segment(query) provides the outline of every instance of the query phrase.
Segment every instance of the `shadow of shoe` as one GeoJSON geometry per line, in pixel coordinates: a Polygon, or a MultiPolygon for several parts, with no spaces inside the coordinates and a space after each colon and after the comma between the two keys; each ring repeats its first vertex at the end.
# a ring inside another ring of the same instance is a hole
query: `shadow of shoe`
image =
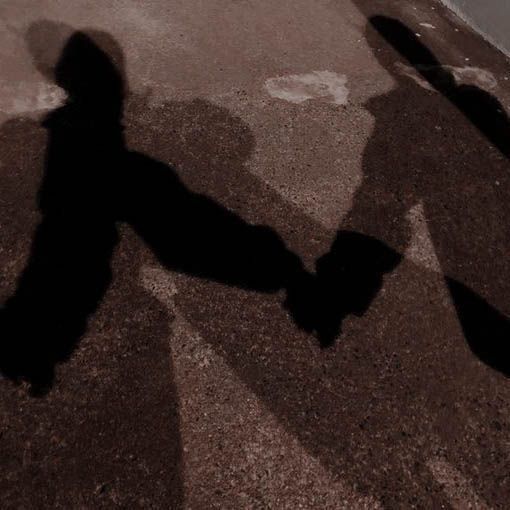
{"type": "Polygon", "coordinates": [[[16,384],[27,383],[30,387],[29,391],[32,396],[43,396],[47,394],[53,383],[54,377],[54,364],[44,350],[45,346],[40,337],[39,325],[32,322],[28,323],[24,318],[10,312],[5,308],[0,311],[0,372],[3,376],[16,384]]]}

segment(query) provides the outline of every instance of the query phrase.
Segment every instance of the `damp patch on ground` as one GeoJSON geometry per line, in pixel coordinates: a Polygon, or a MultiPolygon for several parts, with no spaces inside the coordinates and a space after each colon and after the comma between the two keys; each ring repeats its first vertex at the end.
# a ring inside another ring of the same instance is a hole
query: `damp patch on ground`
{"type": "Polygon", "coordinates": [[[428,90],[435,91],[434,87],[419,73],[422,72],[437,72],[444,71],[455,80],[457,85],[473,85],[487,91],[494,90],[498,85],[497,79],[490,71],[476,67],[468,66],[463,67],[446,65],[440,66],[426,66],[422,65],[412,66],[407,65],[397,62],[395,65],[399,73],[412,79],[420,86],[428,90]]]}
{"type": "Polygon", "coordinates": [[[264,87],[271,97],[297,104],[310,100],[315,99],[339,105],[345,105],[348,99],[347,76],[329,71],[314,71],[310,73],[273,77],[266,80],[264,87]]]}

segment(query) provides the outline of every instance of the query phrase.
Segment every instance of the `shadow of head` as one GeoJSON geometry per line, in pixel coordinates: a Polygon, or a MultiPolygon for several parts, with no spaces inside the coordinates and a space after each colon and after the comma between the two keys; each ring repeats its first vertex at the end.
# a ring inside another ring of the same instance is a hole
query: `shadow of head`
{"type": "Polygon", "coordinates": [[[65,90],[69,102],[98,110],[120,114],[125,93],[125,78],[123,53],[119,45],[111,35],[104,32],[93,30],[74,31],[69,25],[48,21],[38,21],[30,26],[26,34],[26,42],[33,59],[35,67],[47,78],[65,90]]]}
{"type": "Polygon", "coordinates": [[[370,19],[366,35],[367,40],[373,50],[374,54],[383,67],[387,70],[402,84],[412,82],[403,79],[404,73],[400,72],[395,64],[394,55],[380,47],[380,37],[403,58],[407,61],[417,74],[424,78],[430,87],[444,96],[459,110],[466,116],[469,120],[505,157],[510,158],[509,140],[510,136],[510,121],[504,107],[496,97],[483,88],[474,84],[458,83],[450,66],[443,66],[436,56],[418,37],[411,29],[398,20],[383,16],[375,16],[370,19]]]}
{"type": "Polygon", "coordinates": [[[436,57],[428,47],[422,43],[416,34],[408,27],[400,21],[396,19],[384,16],[374,16],[370,18],[367,33],[367,40],[373,49],[377,49],[378,45],[373,36],[378,33],[382,38],[413,66],[436,66],[440,64],[436,57]],[[369,29],[375,29],[375,31],[369,29]]]}
{"type": "Polygon", "coordinates": [[[420,39],[416,33],[399,20],[384,16],[373,16],[369,20],[366,31],[366,39],[379,63],[400,82],[405,81],[409,83],[398,64],[403,65],[396,60],[401,57],[434,88],[449,90],[455,86],[455,81],[450,71],[444,68],[436,56],[420,39]],[[392,48],[397,55],[388,50],[392,48]]]}

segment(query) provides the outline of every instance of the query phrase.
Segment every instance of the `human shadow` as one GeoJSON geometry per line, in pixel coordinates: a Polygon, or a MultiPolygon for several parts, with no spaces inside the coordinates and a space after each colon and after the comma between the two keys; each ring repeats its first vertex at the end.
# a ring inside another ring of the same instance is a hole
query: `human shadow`
{"type": "Polygon", "coordinates": [[[448,287],[467,341],[471,349],[482,361],[506,375],[510,375],[510,322],[508,318],[508,270],[505,257],[510,247],[510,236],[505,220],[510,213],[507,197],[510,186],[508,161],[510,136],[510,121],[499,101],[491,94],[475,86],[458,83],[450,68],[442,65],[429,48],[404,24],[393,18],[376,16],[371,18],[367,33],[367,39],[380,63],[396,79],[397,87],[388,93],[370,100],[366,106],[375,118],[374,132],[364,152],[362,185],[355,194],[353,206],[343,222],[330,251],[317,261],[317,272],[325,303],[321,308],[332,307],[342,311],[338,314],[326,314],[321,324],[327,331],[322,337],[323,344],[331,343],[339,331],[342,320],[348,313],[363,314],[380,289],[384,275],[396,267],[411,240],[410,210],[422,208],[440,267],[448,287]],[[405,74],[394,62],[401,56],[411,65],[405,74]],[[379,36],[390,46],[381,48],[379,36]]]}
{"type": "MultiPolygon", "coordinates": [[[[189,190],[172,167],[128,148],[124,139],[122,121],[125,86],[122,51],[113,41],[114,51],[105,52],[86,32],[74,32],[67,41],[54,70],[54,81],[67,92],[67,103],[49,114],[44,121],[49,137],[47,146],[43,181],[39,193],[39,203],[42,219],[36,231],[28,263],[19,279],[16,289],[1,311],[2,337],[0,363],[2,373],[15,380],[27,380],[35,393],[43,393],[52,385],[55,364],[67,359],[86,330],[88,317],[95,311],[111,281],[110,261],[118,239],[118,223],[128,223],[151,249],[164,267],[180,272],[259,292],[272,293],[284,289],[287,293],[287,305],[300,326],[306,327],[308,311],[303,300],[312,278],[305,270],[298,256],[291,252],[271,228],[251,224],[206,196],[189,190]]],[[[251,136],[241,133],[243,139],[251,143],[251,136]]]]}

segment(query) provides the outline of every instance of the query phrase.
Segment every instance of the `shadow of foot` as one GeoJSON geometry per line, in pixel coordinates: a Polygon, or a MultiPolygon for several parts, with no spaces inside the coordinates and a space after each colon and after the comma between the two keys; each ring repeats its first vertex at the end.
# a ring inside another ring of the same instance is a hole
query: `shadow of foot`
{"type": "Polygon", "coordinates": [[[18,384],[25,382],[30,386],[30,395],[35,396],[44,396],[51,388],[54,378],[54,364],[47,350],[47,346],[40,336],[41,332],[45,327],[37,321],[28,321],[27,318],[12,312],[7,308],[2,308],[0,312],[0,374],[18,384]]]}

